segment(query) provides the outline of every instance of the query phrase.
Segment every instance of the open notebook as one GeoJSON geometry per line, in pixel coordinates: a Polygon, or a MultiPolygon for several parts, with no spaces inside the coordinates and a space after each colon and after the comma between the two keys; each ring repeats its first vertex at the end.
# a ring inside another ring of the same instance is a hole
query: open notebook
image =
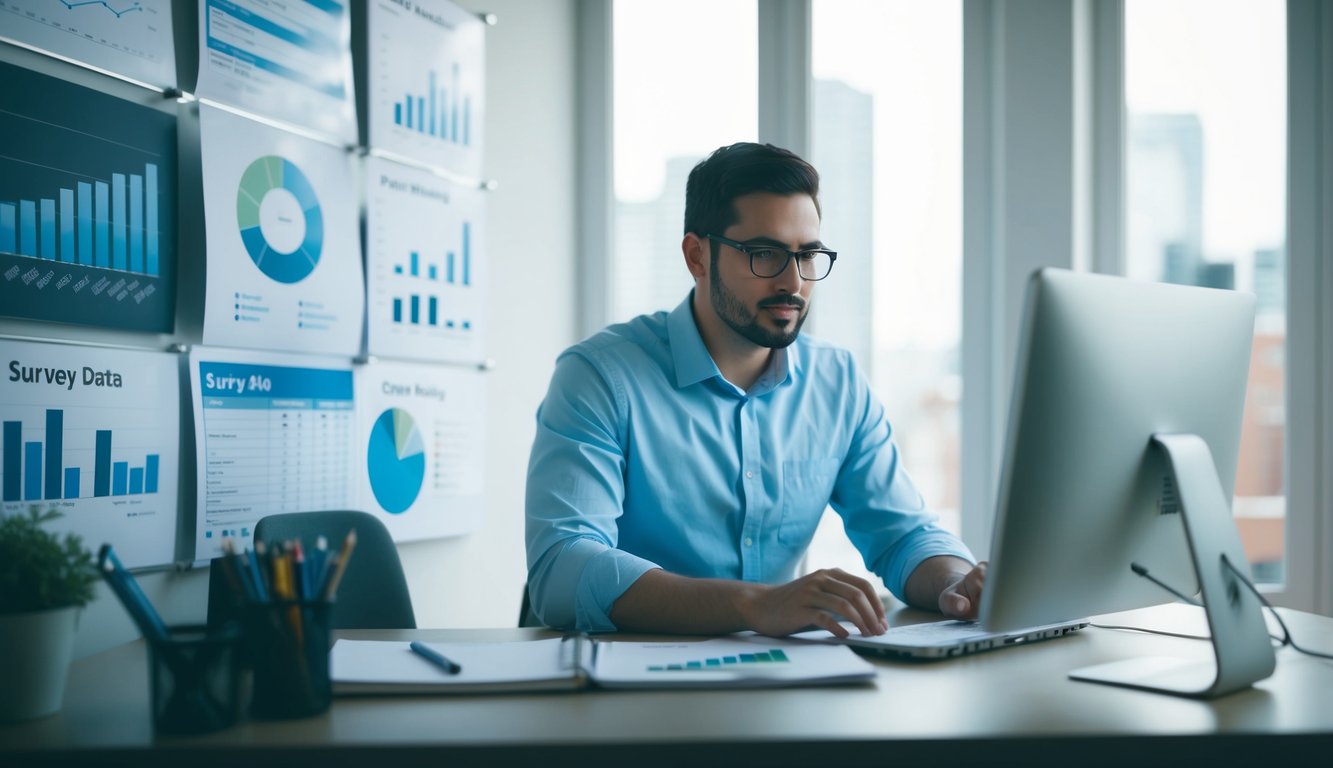
{"type": "Polygon", "coordinates": [[[752,636],[737,636],[699,641],[647,642],[601,640],[580,636],[544,640],[489,643],[426,643],[462,668],[451,675],[410,650],[409,642],[338,640],[331,651],[330,672],[335,694],[415,693],[452,693],[563,690],[587,688],[740,688],[864,682],[875,678],[874,667],[845,647],[752,636]]]}

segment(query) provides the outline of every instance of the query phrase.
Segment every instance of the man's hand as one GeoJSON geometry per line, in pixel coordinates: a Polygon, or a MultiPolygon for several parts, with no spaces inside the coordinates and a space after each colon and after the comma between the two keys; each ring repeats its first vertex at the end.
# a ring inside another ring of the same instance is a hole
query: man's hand
{"type": "Polygon", "coordinates": [[[972,620],[977,618],[987,569],[987,562],[982,562],[974,566],[966,560],[950,556],[936,556],[924,560],[910,575],[905,588],[908,603],[914,607],[938,611],[950,618],[972,620]]]}
{"type": "Polygon", "coordinates": [[[820,570],[783,585],[765,586],[752,592],[740,607],[747,625],[759,633],[772,636],[784,636],[814,625],[828,630],[839,637],[847,637],[850,633],[839,624],[839,617],[853,622],[863,635],[879,635],[888,628],[883,606],[871,584],[865,580],[836,568],[820,570]]]}
{"type": "Polygon", "coordinates": [[[978,616],[981,594],[984,585],[988,563],[984,561],[975,566],[962,577],[948,586],[939,594],[938,603],[940,612],[946,616],[960,619],[975,620],[978,616]]]}

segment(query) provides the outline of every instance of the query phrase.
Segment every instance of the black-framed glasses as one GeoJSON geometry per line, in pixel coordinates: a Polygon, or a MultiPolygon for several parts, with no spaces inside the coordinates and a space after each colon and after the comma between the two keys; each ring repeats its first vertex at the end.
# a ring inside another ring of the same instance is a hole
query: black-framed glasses
{"type": "Polygon", "coordinates": [[[762,278],[772,278],[781,275],[794,258],[798,271],[802,279],[813,281],[821,280],[828,276],[837,257],[837,252],[825,249],[812,249],[792,251],[768,244],[747,244],[714,234],[706,234],[705,237],[744,253],[749,257],[750,270],[756,276],[762,278]]]}

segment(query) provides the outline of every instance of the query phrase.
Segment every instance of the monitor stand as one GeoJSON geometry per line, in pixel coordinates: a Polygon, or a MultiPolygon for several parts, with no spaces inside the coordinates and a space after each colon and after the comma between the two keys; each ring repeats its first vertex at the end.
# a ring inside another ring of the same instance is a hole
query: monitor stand
{"type": "Polygon", "coordinates": [[[1179,495],[1184,528],[1197,575],[1214,651],[1214,659],[1209,661],[1164,657],[1140,657],[1073,670],[1068,676],[1073,679],[1191,697],[1212,698],[1240,690],[1271,675],[1277,662],[1258,599],[1223,561],[1224,556],[1237,568],[1248,571],[1247,561],[1209,448],[1201,437],[1191,434],[1154,434],[1151,445],[1164,451],[1179,495]]]}

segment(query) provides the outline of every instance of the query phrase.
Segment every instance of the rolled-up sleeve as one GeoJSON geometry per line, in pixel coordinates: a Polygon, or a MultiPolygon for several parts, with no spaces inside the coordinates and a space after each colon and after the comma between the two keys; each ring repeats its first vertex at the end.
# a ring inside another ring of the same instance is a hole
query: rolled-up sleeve
{"type": "Polygon", "coordinates": [[[850,365],[845,386],[856,395],[848,399],[854,411],[850,414],[855,427],[846,460],[840,469],[833,494],[832,505],[842,518],[848,537],[861,553],[867,567],[879,576],[894,595],[905,602],[905,585],[912,572],[927,558],[948,554],[975,563],[975,558],[963,542],[938,526],[915,485],[903,467],[891,426],[880,403],[859,371],[850,365]]]}
{"type": "Polygon", "coordinates": [[[568,352],[559,359],[546,398],[538,409],[536,435],[530,457],[526,489],[526,541],[529,589],[534,612],[548,626],[594,632],[615,630],[609,615],[613,603],[645,572],[658,567],[655,563],[617,549],[618,521],[623,512],[625,474],[623,400],[615,385],[579,353],[568,352]]]}

